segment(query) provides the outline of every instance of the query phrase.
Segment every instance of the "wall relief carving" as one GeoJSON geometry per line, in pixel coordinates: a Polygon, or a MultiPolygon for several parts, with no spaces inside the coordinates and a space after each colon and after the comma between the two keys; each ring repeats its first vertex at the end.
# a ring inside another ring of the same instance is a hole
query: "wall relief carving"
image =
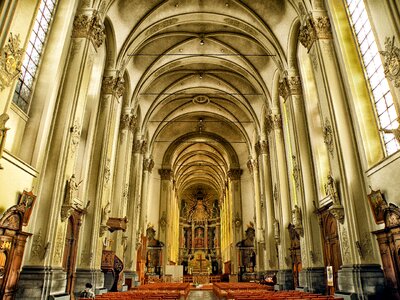
{"type": "Polygon", "coordinates": [[[0,57],[0,91],[1,91],[10,86],[15,79],[20,75],[22,63],[22,59],[24,52],[23,48],[20,47],[20,39],[18,34],[14,36],[11,32],[8,41],[1,50],[0,57]]]}
{"type": "Polygon", "coordinates": [[[334,147],[333,134],[333,130],[327,117],[325,120],[323,131],[324,142],[327,147],[328,151],[331,155],[333,158],[334,152],[334,147]]]}
{"type": "Polygon", "coordinates": [[[385,42],[385,51],[379,51],[382,56],[383,56],[384,60],[384,65],[383,63],[385,75],[389,80],[393,82],[396,88],[400,88],[400,49],[394,45],[394,37],[390,38],[391,37],[386,37],[385,42]]]}

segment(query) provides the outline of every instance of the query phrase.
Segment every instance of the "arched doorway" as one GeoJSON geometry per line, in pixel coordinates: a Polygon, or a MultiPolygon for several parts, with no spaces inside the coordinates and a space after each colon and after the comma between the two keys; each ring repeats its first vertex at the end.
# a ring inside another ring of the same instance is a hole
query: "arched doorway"
{"type": "Polygon", "coordinates": [[[332,266],[333,276],[333,286],[329,286],[327,281],[327,290],[329,294],[333,294],[338,288],[338,273],[339,269],[342,264],[342,260],[341,255],[339,238],[337,221],[334,217],[329,210],[325,209],[325,210],[321,212],[320,217],[321,223],[320,221],[323,244],[324,262],[325,270],[327,266],[332,266]]]}

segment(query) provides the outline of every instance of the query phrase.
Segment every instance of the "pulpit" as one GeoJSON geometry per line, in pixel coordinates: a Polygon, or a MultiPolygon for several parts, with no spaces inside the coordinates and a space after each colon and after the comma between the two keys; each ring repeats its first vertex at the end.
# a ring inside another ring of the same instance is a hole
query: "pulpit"
{"type": "Polygon", "coordinates": [[[105,285],[109,291],[117,291],[122,289],[122,274],[124,267],[123,262],[116,256],[114,251],[108,250],[103,250],[102,256],[101,267],[102,272],[105,274],[105,285]]]}

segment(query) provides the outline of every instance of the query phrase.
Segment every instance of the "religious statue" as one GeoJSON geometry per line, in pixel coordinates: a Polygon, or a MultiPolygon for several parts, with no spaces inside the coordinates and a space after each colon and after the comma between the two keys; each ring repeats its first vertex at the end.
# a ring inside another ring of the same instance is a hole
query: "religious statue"
{"type": "Polygon", "coordinates": [[[67,188],[66,199],[65,204],[71,206],[73,205],[75,199],[77,199],[77,197],[79,186],[82,182],[82,179],[79,183],[76,181],[75,174],[72,174],[71,178],[67,181],[67,188]]]}
{"type": "Polygon", "coordinates": [[[327,181],[325,185],[324,186],[326,196],[330,196],[332,199],[333,205],[340,205],[338,194],[335,181],[331,174],[330,173],[327,177],[327,181]]]}
{"type": "Polygon", "coordinates": [[[294,228],[299,235],[302,235],[303,233],[302,218],[300,209],[296,204],[294,208],[292,211],[292,217],[294,228]]]}
{"type": "Polygon", "coordinates": [[[274,230],[274,237],[277,243],[279,244],[280,238],[280,234],[279,221],[276,219],[275,219],[273,224],[274,230]]]}
{"type": "Polygon", "coordinates": [[[103,226],[107,226],[107,222],[109,218],[109,216],[111,212],[111,203],[112,202],[108,201],[104,208],[103,207],[101,218],[101,225],[103,226]]]}

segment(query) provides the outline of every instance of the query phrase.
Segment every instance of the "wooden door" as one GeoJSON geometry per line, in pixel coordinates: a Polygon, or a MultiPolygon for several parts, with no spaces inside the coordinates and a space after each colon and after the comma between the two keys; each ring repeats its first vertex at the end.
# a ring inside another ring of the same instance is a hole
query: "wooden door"
{"type": "Polygon", "coordinates": [[[335,218],[329,211],[330,210],[325,210],[321,215],[322,236],[323,240],[324,263],[325,267],[332,266],[333,274],[333,287],[327,285],[327,291],[329,291],[329,294],[333,295],[334,291],[338,289],[338,273],[339,269],[342,264],[342,261],[340,247],[340,241],[339,239],[337,222],[335,218]]]}
{"type": "Polygon", "coordinates": [[[72,300],[75,299],[74,294],[75,279],[76,275],[75,272],[77,256],[77,249],[78,245],[79,233],[81,222],[82,212],[80,211],[74,210],[68,220],[67,231],[65,242],[64,254],[63,259],[63,268],[67,275],[66,293],[68,293],[72,300]]]}
{"type": "Polygon", "coordinates": [[[290,224],[288,228],[291,242],[291,247],[289,248],[291,257],[292,265],[293,279],[293,283],[295,289],[299,286],[299,274],[302,269],[301,253],[300,238],[300,237],[297,231],[295,230],[294,225],[290,224]]]}

